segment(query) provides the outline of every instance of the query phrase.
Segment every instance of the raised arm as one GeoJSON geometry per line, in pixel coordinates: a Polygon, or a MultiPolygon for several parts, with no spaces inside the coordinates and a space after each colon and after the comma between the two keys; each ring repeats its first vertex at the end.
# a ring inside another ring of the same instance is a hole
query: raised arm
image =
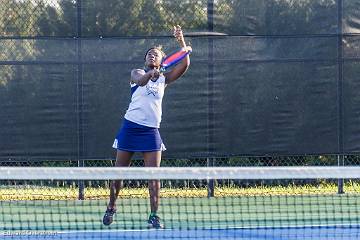
{"type": "Polygon", "coordinates": [[[140,86],[144,86],[147,84],[150,79],[156,79],[158,78],[160,73],[158,69],[152,69],[147,72],[146,72],[142,69],[135,69],[131,71],[131,83],[134,83],[140,86]]]}
{"type": "MultiPolygon", "coordinates": [[[[190,64],[190,58],[188,54],[179,64],[174,67],[171,71],[164,74],[166,79],[166,83],[169,84],[173,82],[183,75],[186,71],[188,68],[190,64]]],[[[186,45],[181,27],[178,25],[175,27],[174,25],[174,36],[178,42],[181,48],[190,49],[191,51],[191,47],[186,45]]]]}

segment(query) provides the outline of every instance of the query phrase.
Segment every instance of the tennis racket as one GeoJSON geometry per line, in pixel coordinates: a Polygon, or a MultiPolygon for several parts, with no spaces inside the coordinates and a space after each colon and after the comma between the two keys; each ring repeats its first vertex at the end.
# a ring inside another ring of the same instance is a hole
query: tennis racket
{"type": "Polygon", "coordinates": [[[165,71],[172,66],[176,65],[179,62],[183,59],[189,54],[191,53],[191,49],[190,47],[188,48],[183,48],[171,54],[165,58],[163,60],[160,66],[160,72],[164,72],[165,71]]]}

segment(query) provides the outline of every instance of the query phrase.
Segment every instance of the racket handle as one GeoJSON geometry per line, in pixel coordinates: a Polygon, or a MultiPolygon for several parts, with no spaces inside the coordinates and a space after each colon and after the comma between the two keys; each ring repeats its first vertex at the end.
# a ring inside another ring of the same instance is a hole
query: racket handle
{"type": "Polygon", "coordinates": [[[192,51],[192,50],[191,46],[187,46],[180,49],[183,51],[185,51],[191,53],[192,51]]]}

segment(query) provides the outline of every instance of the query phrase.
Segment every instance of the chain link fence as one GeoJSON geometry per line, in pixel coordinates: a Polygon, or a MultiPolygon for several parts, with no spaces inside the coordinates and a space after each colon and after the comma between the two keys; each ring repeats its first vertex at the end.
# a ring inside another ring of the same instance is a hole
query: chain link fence
{"type": "MultiPolygon", "coordinates": [[[[42,200],[53,199],[107,199],[109,195],[109,191],[110,181],[81,181],[64,181],[14,180],[0,181],[1,186],[6,186],[1,191],[3,200],[14,199],[13,192],[17,188],[19,200],[30,199],[42,200]]],[[[262,186],[270,188],[280,186],[294,186],[308,188],[318,187],[335,188],[330,186],[337,186],[338,193],[344,193],[344,186],[348,186],[346,190],[355,190],[353,184],[356,185],[356,181],[345,181],[342,179],[314,179],[298,180],[294,179],[286,180],[228,180],[224,179],[210,180],[199,180],[187,179],[185,180],[167,180],[161,181],[161,188],[166,189],[166,196],[170,197],[195,189],[198,196],[203,196],[205,191],[209,197],[214,196],[218,193],[219,189],[229,189],[230,194],[234,194],[231,189],[244,188],[257,188],[262,186]]],[[[208,167],[211,161],[211,166],[223,166],[227,167],[234,166],[240,167],[259,166],[330,166],[345,165],[347,166],[358,165],[359,156],[355,155],[349,156],[345,156],[340,160],[339,156],[333,155],[323,155],[319,156],[291,156],[243,157],[205,158],[183,159],[163,159],[161,166],[172,167],[208,167]]],[[[7,162],[1,162],[1,166],[32,167],[78,167],[78,161],[29,161],[7,162]]],[[[148,197],[148,192],[147,188],[148,182],[143,180],[126,180],[124,183],[124,189],[121,194],[125,198],[130,197],[134,194],[134,190],[127,189],[138,189],[137,196],[148,197]]],[[[84,160],[84,166],[89,167],[109,167],[114,166],[115,160],[84,160]]],[[[139,167],[143,166],[143,160],[140,158],[135,158],[132,162],[132,166],[139,167]]]]}
{"type": "MultiPolygon", "coordinates": [[[[161,165],[165,167],[204,167],[209,166],[210,162],[212,166],[224,167],[225,166],[233,167],[266,166],[354,166],[359,165],[360,161],[359,155],[324,155],[302,156],[239,156],[215,158],[216,157],[208,158],[203,157],[201,158],[196,158],[178,159],[166,158],[162,160],[161,165]]],[[[27,160],[16,160],[2,161],[0,166],[17,166],[40,167],[78,167],[78,160],[33,160],[29,159],[27,160]]],[[[84,167],[109,167],[114,166],[115,160],[114,158],[112,159],[90,159],[84,160],[84,167]]],[[[140,154],[132,160],[132,166],[137,167],[145,166],[140,154]]]]}

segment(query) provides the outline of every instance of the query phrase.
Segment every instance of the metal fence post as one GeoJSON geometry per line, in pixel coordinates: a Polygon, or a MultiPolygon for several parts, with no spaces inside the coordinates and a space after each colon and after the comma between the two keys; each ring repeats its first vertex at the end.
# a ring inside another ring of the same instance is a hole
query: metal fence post
{"type": "MultiPolygon", "coordinates": [[[[344,194],[344,179],[338,179],[338,194],[344,194]]],[[[344,166],[344,155],[339,155],[337,156],[338,166],[344,166]]]]}
{"type": "MultiPolygon", "coordinates": [[[[338,136],[338,149],[341,155],[337,155],[338,166],[344,166],[344,157],[343,152],[344,154],[343,141],[344,143],[343,134],[344,129],[343,126],[343,46],[342,42],[343,34],[342,24],[343,10],[343,0],[337,0],[338,18],[338,44],[337,48],[338,55],[337,53],[338,71],[338,113],[339,117],[338,136]]],[[[344,192],[343,185],[344,183],[344,179],[338,179],[338,194],[343,194],[344,192]]]]}
{"type": "MultiPolygon", "coordinates": [[[[338,44],[337,48],[338,48],[337,52],[338,52],[337,56],[338,68],[338,113],[339,117],[338,134],[338,149],[341,155],[337,155],[338,166],[344,166],[344,154],[343,156],[344,151],[343,142],[344,144],[343,133],[344,130],[343,125],[343,46],[342,42],[343,34],[342,22],[343,14],[343,0],[337,0],[338,14],[338,44]]],[[[338,179],[338,193],[340,194],[344,193],[343,184],[345,179],[338,179]]]]}
{"type": "MultiPolygon", "coordinates": [[[[211,36],[209,36],[208,43],[208,92],[209,90],[208,97],[208,153],[211,154],[214,152],[213,146],[214,138],[213,128],[214,120],[214,90],[213,92],[214,86],[214,66],[213,59],[214,61],[213,50],[213,40],[211,36]]],[[[213,33],[214,29],[213,17],[214,13],[214,0],[208,0],[207,7],[207,11],[208,31],[213,33]]],[[[208,197],[214,197],[214,186],[215,184],[214,179],[208,179],[208,197]]],[[[209,167],[214,166],[214,158],[207,158],[207,166],[209,167]]]]}
{"type": "MultiPolygon", "coordinates": [[[[77,47],[77,100],[78,134],[78,167],[84,167],[84,161],[83,157],[84,153],[84,142],[83,121],[84,121],[83,116],[83,71],[82,66],[83,68],[82,61],[82,30],[81,7],[82,3],[81,0],[77,0],[77,33],[76,35],[77,47]]],[[[79,179],[78,183],[79,189],[78,200],[84,200],[85,196],[84,189],[84,181],[79,179]]]]}

